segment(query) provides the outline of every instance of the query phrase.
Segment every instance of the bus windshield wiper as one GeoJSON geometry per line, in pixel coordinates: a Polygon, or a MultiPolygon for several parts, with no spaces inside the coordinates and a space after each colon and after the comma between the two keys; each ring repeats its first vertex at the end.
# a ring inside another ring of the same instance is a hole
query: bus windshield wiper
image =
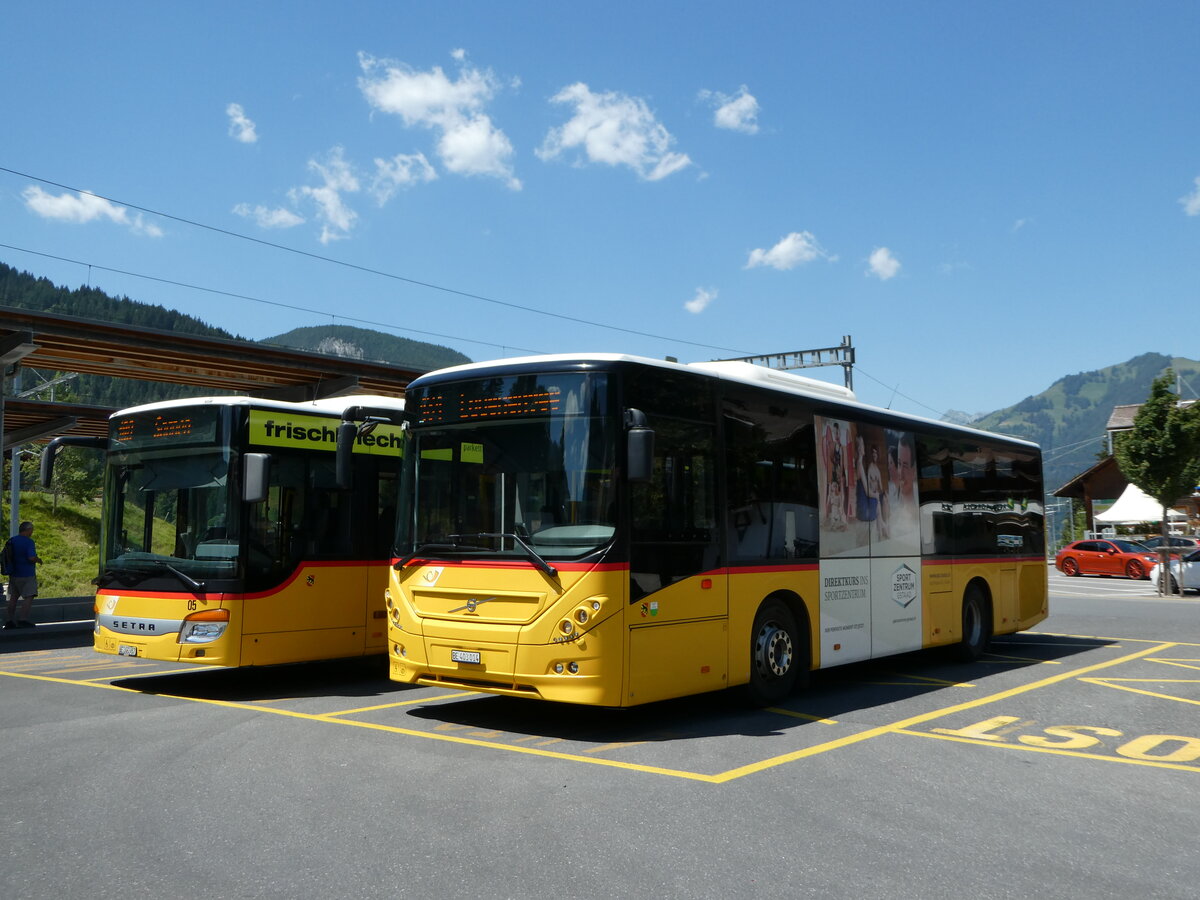
{"type": "Polygon", "coordinates": [[[105,569],[93,582],[99,587],[104,587],[116,581],[127,587],[136,583],[140,580],[155,575],[163,568],[178,578],[183,584],[196,593],[206,593],[205,583],[197,581],[173,566],[162,561],[158,565],[150,565],[111,567],[105,569]]]}
{"type": "Polygon", "coordinates": [[[196,593],[206,593],[206,587],[204,583],[196,580],[168,563],[163,562],[162,566],[178,578],[183,583],[196,593]]]}
{"type": "MultiPolygon", "coordinates": [[[[465,551],[474,552],[491,552],[490,548],[481,546],[467,545],[456,541],[452,543],[424,543],[398,560],[392,567],[398,571],[405,569],[414,559],[431,555],[436,556],[448,553],[460,553],[465,551]]],[[[455,535],[447,536],[452,540],[461,536],[455,535]]]]}
{"type": "Polygon", "coordinates": [[[450,535],[450,539],[467,538],[478,540],[497,539],[501,540],[510,539],[523,550],[526,557],[537,568],[551,577],[557,577],[557,570],[551,565],[539,554],[518,534],[509,532],[510,533],[479,533],[467,535],[450,535]]]}

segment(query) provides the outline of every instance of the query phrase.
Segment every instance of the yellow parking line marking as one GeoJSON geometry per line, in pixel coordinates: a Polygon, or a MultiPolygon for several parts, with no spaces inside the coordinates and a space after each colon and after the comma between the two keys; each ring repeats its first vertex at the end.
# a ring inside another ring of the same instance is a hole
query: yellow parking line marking
{"type": "Polygon", "coordinates": [[[582,751],[588,754],[597,754],[627,747],[638,746],[648,742],[642,741],[632,741],[630,742],[616,742],[605,744],[588,750],[582,751]]]}
{"type": "Polygon", "coordinates": [[[1061,661],[1047,660],[1037,658],[989,653],[986,655],[1001,660],[1010,660],[1015,661],[1054,665],[1062,665],[1061,661]]]}
{"type": "Polygon", "coordinates": [[[74,672],[94,671],[105,669],[116,669],[118,670],[137,666],[140,664],[129,662],[111,662],[108,661],[46,670],[46,674],[64,674],[74,672]]]}
{"type": "Polygon", "coordinates": [[[552,739],[541,741],[535,745],[539,747],[552,745],[558,743],[563,743],[563,739],[556,738],[552,739]]]}
{"type": "Polygon", "coordinates": [[[815,722],[830,725],[836,725],[838,721],[830,719],[776,707],[765,708],[765,711],[781,715],[815,722]]]}
{"type": "MultiPolygon", "coordinates": [[[[1134,681],[1134,679],[1099,679],[1085,678],[1080,680],[1084,682],[1142,695],[1194,705],[1200,706],[1200,700],[1185,698],[1131,687],[1117,682],[1134,681]]],[[[1174,680],[1147,679],[1153,683],[1175,683],[1174,680]]],[[[1190,680],[1184,683],[1196,683],[1190,680]]],[[[1135,681],[1143,681],[1141,678],[1135,681]]]]}
{"type": "Polygon", "coordinates": [[[898,729],[897,733],[914,736],[971,744],[993,748],[1028,751],[1072,757],[1080,757],[1088,759],[1194,772],[1200,772],[1200,766],[1165,762],[1160,762],[1076,751],[1037,747],[1013,743],[991,743],[981,740],[907,729],[898,729]]]}
{"type": "Polygon", "coordinates": [[[1180,659],[1150,658],[1148,661],[1189,669],[1200,670],[1200,660],[1180,659]],[[1198,665],[1191,665],[1195,663],[1198,665]]]}
{"type": "Polygon", "coordinates": [[[326,713],[324,715],[331,717],[352,715],[361,713],[429,703],[436,701],[459,698],[470,695],[474,692],[459,691],[454,693],[439,695],[392,703],[326,713]]]}
{"type": "Polygon", "coordinates": [[[194,669],[186,668],[176,668],[168,670],[152,670],[144,672],[135,672],[123,673],[119,675],[106,675],[88,679],[78,679],[82,683],[87,683],[103,681],[108,678],[119,678],[123,679],[134,678],[140,678],[149,676],[175,674],[185,672],[195,671],[194,669]]]}
{"type": "Polygon", "coordinates": [[[64,664],[69,664],[76,660],[81,661],[86,657],[71,657],[67,658],[57,657],[41,657],[36,659],[30,658],[16,658],[5,661],[6,667],[20,670],[36,669],[52,665],[56,666],[64,664]]]}
{"type": "MultiPolygon", "coordinates": [[[[560,760],[575,761],[631,771],[663,775],[716,784],[714,777],[686,771],[537,749],[446,734],[441,734],[367,722],[275,709],[237,702],[163,694],[148,695],[133,689],[104,683],[84,682],[46,676],[0,671],[0,675],[32,680],[154,696],[167,699],[197,702],[225,708],[276,715],[303,720],[359,728],[412,737],[423,738],[560,760]]],[[[561,738],[544,743],[562,743],[561,738]]],[[[469,726],[455,726],[462,729],[469,726]]]]}
{"type": "Polygon", "coordinates": [[[979,707],[1078,677],[1087,673],[1101,670],[1169,649],[1177,645],[1173,643],[1159,643],[1151,647],[1108,661],[1057,674],[1029,684],[1010,689],[952,706],[910,717],[891,724],[870,729],[848,736],[744,766],[729,770],[716,777],[717,782],[721,783],[801,759],[838,749],[888,734],[892,734],[915,725],[945,717],[961,711],[979,707]]]}
{"type": "MultiPolygon", "coordinates": [[[[1151,639],[1119,638],[1101,636],[1060,633],[1030,632],[1024,632],[1024,634],[1048,636],[1101,641],[1107,646],[1116,648],[1121,646],[1121,642],[1137,644],[1158,644],[1162,642],[1151,639]]],[[[1170,642],[1165,646],[1176,647],[1200,647],[1200,642],[1170,642]]]]}
{"type": "MultiPolygon", "coordinates": [[[[164,694],[152,694],[165,699],[189,701],[227,708],[371,730],[562,760],[586,762],[631,771],[662,775],[713,784],[722,784],[789,763],[867,741],[880,736],[904,732],[914,726],[1000,701],[1181,646],[1175,642],[1155,642],[1150,646],[1114,659],[1059,673],[1040,680],[961,703],[905,718],[892,723],[711,775],[707,774],[540,749],[545,746],[562,743],[562,739],[546,740],[534,747],[519,746],[444,733],[465,730],[471,726],[446,724],[431,732],[321,715],[308,714],[238,702],[164,694]]],[[[77,681],[41,675],[0,671],[0,675],[70,685],[145,694],[140,691],[105,683],[77,681]]],[[[1179,768],[1169,763],[1141,762],[1146,765],[1179,768]]],[[[946,740],[950,736],[936,736],[946,740]]],[[[925,736],[925,732],[913,732],[925,736]]]]}
{"type": "Polygon", "coordinates": [[[921,682],[944,686],[970,688],[977,686],[972,683],[948,680],[919,675],[908,673],[888,672],[888,674],[898,677],[906,678],[921,682]]]}

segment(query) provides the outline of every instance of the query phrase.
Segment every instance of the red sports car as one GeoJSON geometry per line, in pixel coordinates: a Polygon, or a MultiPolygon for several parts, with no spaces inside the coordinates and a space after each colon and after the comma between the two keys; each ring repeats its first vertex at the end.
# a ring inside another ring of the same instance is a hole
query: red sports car
{"type": "Polygon", "coordinates": [[[1067,576],[1090,574],[1125,576],[1134,579],[1148,579],[1149,568],[1158,560],[1156,553],[1138,542],[1119,539],[1089,540],[1073,541],[1057,553],[1054,565],[1067,576]]]}

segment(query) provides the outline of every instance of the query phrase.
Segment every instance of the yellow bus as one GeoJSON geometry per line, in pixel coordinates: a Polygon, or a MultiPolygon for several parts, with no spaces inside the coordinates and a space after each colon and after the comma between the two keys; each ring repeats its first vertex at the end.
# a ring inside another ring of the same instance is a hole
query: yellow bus
{"type": "MultiPolygon", "coordinates": [[[[403,435],[399,425],[379,424],[357,438],[349,455],[352,487],[339,486],[336,467],[338,430],[344,415],[362,416],[373,408],[393,416],[404,404],[395,398],[358,396],[304,403],[286,403],[239,397],[189,399],[148,404],[117,412],[111,417],[108,438],[99,440],[106,451],[100,569],[95,606],[94,648],[100,653],[223,666],[254,666],[386,652],[385,592],[403,435]]],[[[43,481],[47,481],[58,446],[87,444],[87,438],[59,438],[44,453],[43,481]]]]}
{"type": "Polygon", "coordinates": [[[966,660],[978,657],[992,635],[1028,628],[1048,615],[1041,459],[1036,444],[864,406],[845,388],[742,362],[680,364],[611,354],[521,358],[445,369],[418,377],[405,392],[408,431],[394,559],[387,594],[390,677],[395,681],[617,708],[742,685],[757,704],[779,702],[815,670],[934,646],[950,646],[966,660]]]}

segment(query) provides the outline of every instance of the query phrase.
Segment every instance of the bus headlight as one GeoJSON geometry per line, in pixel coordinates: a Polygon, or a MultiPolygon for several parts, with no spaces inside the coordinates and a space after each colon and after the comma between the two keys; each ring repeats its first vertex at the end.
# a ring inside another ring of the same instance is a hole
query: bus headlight
{"type": "Polygon", "coordinates": [[[570,635],[574,633],[574,624],[569,620],[563,620],[560,624],[560,630],[563,635],[570,635]]]}
{"type": "Polygon", "coordinates": [[[191,644],[212,642],[220,638],[224,633],[229,623],[229,611],[225,609],[216,609],[198,612],[186,618],[183,623],[179,637],[179,643],[187,643],[191,644]]]}

